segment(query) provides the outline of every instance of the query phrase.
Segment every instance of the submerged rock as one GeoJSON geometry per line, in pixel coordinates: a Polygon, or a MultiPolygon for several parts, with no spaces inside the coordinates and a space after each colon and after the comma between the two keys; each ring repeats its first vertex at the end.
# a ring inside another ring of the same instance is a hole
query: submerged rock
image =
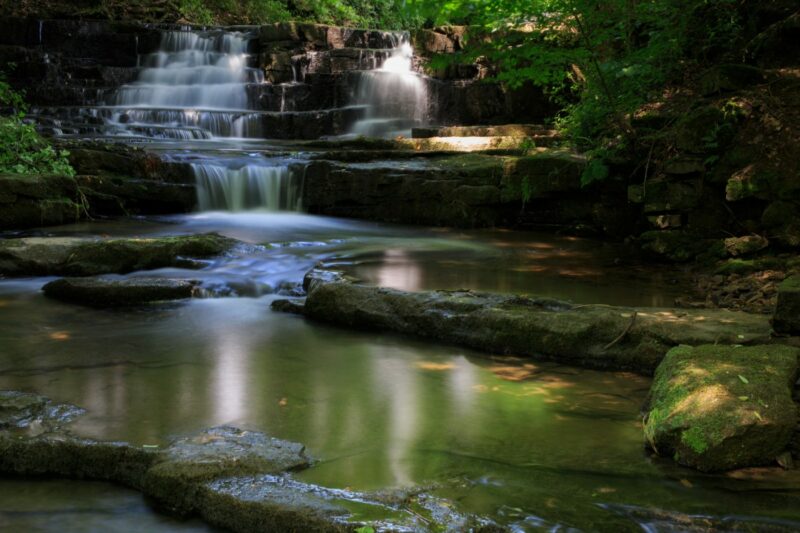
{"type": "Polygon", "coordinates": [[[800,276],[791,276],[783,281],[778,287],[777,303],[773,320],[773,326],[776,332],[789,334],[800,335],[800,276]]]}
{"type": "Polygon", "coordinates": [[[196,294],[198,281],[189,280],[181,280],[158,278],[136,278],[119,280],[90,277],[86,278],[64,278],[50,282],[43,286],[44,294],[48,297],[67,302],[97,307],[115,307],[135,305],[158,301],[174,300],[190,298],[196,294]]]}
{"type": "Polygon", "coordinates": [[[292,471],[309,467],[311,462],[301,444],[275,439],[261,433],[226,426],[212,428],[174,441],[164,449],[153,446],[138,447],[124,442],[104,442],[75,436],[61,426],[83,411],[73,406],[55,403],[40,395],[0,390],[0,473],[25,476],[54,476],[115,482],[142,491],[157,506],[178,515],[198,515],[210,524],[238,532],[267,531],[312,531],[351,532],[362,526],[370,530],[403,531],[505,531],[490,520],[457,512],[450,502],[427,495],[420,489],[407,491],[397,497],[321,487],[296,481],[288,474],[292,471]],[[365,508],[370,508],[369,519],[363,519],[365,508]]]}
{"type": "Polygon", "coordinates": [[[231,248],[238,241],[215,234],[185,236],[109,239],[87,239],[68,237],[34,237],[0,240],[0,274],[13,276],[36,275],[89,276],[112,273],[122,274],[134,271],[170,267],[192,267],[196,265],[187,258],[204,258],[219,255],[231,248]]]}
{"type": "MultiPolygon", "coordinates": [[[[333,277],[311,277],[306,282],[309,291],[303,311],[307,317],[342,326],[371,330],[392,331],[448,342],[490,352],[535,356],[564,363],[602,369],[631,370],[651,375],[669,349],[680,344],[751,344],[769,341],[771,330],[768,317],[724,310],[683,310],[652,308],[632,308],[601,305],[578,305],[546,298],[524,297],[465,291],[408,292],[356,284],[333,277]]],[[[285,310],[287,306],[276,302],[276,309],[285,310]]]]}
{"type": "Polygon", "coordinates": [[[680,346],[671,350],[657,369],[648,404],[644,430],[646,439],[656,453],[672,456],[678,463],[705,471],[718,471],[772,463],[787,447],[796,428],[797,408],[792,398],[791,388],[797,378],[799,349],[786,346],[760,346],[748,347],[704,345],[695,347],[680,346]]]}
{"type": "Polygon", "coordinates": [[[210,480],[226,477],[260,474],[275,474],[308,467],[310,463],[302,445],[269,437],[261,433],[230,427],[217,427],[205,431],[197,435],[177,440],[159,455],[153,467],[149,469],[145,478],[145,491],[171,510],[179,514],[186,514],[200,508],[197,501],[200,485],[210,480]]]}

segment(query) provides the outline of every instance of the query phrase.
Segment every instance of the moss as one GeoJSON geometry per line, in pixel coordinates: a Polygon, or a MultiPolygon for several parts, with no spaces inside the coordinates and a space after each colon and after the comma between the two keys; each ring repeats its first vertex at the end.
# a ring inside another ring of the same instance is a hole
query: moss
{"type": "Polygon", "coordinates": [[[784,292],[800,292],[800,276],[791,276],[782,281],[779,287],[779,291],[784,292]]]}
{"type": "Polygon", "coordinates": [[[658,368],[650,393],[649,410],[644,429],[645,438],[658,453],[674,455],[681,464],[709,471],[767,464],[785,449],[794,430],[797,415],[790,389],[797,374],[799,349],[783,346],[767,345],[748,347],[705,345],[696,347],[682,346],[672,349],[658,368]]]}

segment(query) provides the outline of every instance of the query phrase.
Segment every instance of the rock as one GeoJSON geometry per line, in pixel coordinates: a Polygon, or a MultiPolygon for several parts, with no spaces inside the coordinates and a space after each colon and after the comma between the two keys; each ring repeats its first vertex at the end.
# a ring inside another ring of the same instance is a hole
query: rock
{"type": "MultiPolygon", "coordinates": [[[[800,16],[800,12],[796,10],[794,14],[777,22],[758,35],[748,46],[749,54],[759,65],[771,67],[790,66],[795,66],[794,60],[800,53],[800,16]]],[[[797,10],[796,3],[794,9],[797,10]]]]}
{"type": "Polygon", "coordinates": [[[43,286],[45,296],[70,303],[74,303],[96,307],[113,307],[137,305],[151,302],[191,298],[196,294],[198,281],[155,278],[108,279],[88,277],[90,278],[64,278],[50,282],[43,286]]]}
{"type": "Polygon", "coordinates": [[[216,427],[199,434],[177,440],[160,454],[154,464],[147,472],[144,482],[144,490],[176,514],[186,514],[198,508],[197,491],[202,484],[213,479],[259,474],[276,474],[308,467],[310,463],[302,445],[269,437],[261,433],[247,431],[231,427],[216,427]]]}
{"type": "Polygon", "coordinates": [[[706,106],[695,110],[680,119],[675,130],[676,137],[675,142],[678,149],[688,154],[703,154],[716,152],[722,149],[731,139],[734,132],[732,126],[725,123],[725,117],[722,111],[713,106],[706,106]]]}
{"type": "Polygon", "coordinates": [[[34,426],[41,428],[52,428],[67,423],[84,412],[81,408],[66,404],[57,404],[44,397],[37,394],[14,391],[0,391],[0,431],[14,428],[19,429],[25,429],[34,426]]]}
{"type": "Polygon", "coordinates": [[[219,255],[231,248],[237,241],[215,234],[185,236],[113,239],[87,239],[67,237],[35,237],[0,240],[0,273],[11,276],[36,275],[89,276],[112,273],[122,274],[134,271],[161,268],[171,266],[191,267],[196,265],[187,258],[203,258],[219,255]]]}
{"type": "Polygon", "coordinates": [[[457,126],[435,127],[418,127],[412,129],[412,138],[417,139],[440,137],[515,137],[519,138],[558,137],[557,131],[548,129],[541,125],[521,124],[509,124],[505,125],[481,126],[457,126]]]}
{"type": "Polygon", "coordinates": [[[724,249],[721,245],[717,248],[709,246],[710,241],[701,238],[693,232],[674,229],[658,230],[643,232],[640,236],[641,247],[643,251],[660,259],[678,263],[691,261],[702,254],[724,257],[724,249]]]}
{"type": "Polygon", "coordinates": [[[304,302],[296,299],[280,299],[272,302],[271,307],[275,311],[295,314],[304,315],[304,302]]]}
{"type": "Polygon", "coordinates": [[[309,285],[304,311],[308,318],[342,326],[366,330],[391,331],[447,342],[493,353],[508,353],[548,359],[563,363],[604,369],[629,370],[651,374],[669,349],[680,344],[749,344],[769,341],[771,328],[767,317],[729,311],[705,310],[638,309],[596,305],[575,306],[569,303],[545,298],[511,296],[467,291],[406,292],[339,281],[326,282],[316,278],[309,285]]]}
{"type": "Polygon", "coordinates": [[[800,276],[795,275],[787,278],[778,286],[778,291],[777,302],[773,319],[773,326],[776,332],[785,334],[800,335],[800,276]]]}
{"type": "Polygon", "coordinates": [[[664,173],[669,175],[680,176],[704,173],[706,169],[703,160],[699,158],[684,157],[680,157],[667,161],[664,165],[664,173]]]}
{"type": "Polygon", "coordinates": [[[750,65],[738,64],[723,64],[716,65],[703,74],[700,80],[701,93],[705,96],[723,92],[736,91],[744,89],[765,82],[766,76],[764,71],[756,67],[750,65]]]}
{"type": "Polygon", "coordinates": [[[68,176],[0,174],[0,230],[27,228],[75,222],[83,218],[84,212],[78,201],[79,195],[76,180],[68,176]]]}
{"type": "Polygon", "coordinates": [[[288,472],[311,466],[302,445],[269,437],[261,433],[226,426],[213,428],[176,440],[164,449],[153,446],[138,447],[124,442],[103,442],[76,437],[59,426],[68,420],[63,413],[81,414],[81,409],[64,404],[57,404],[39,395],[10,391],[0,392],[0,473],[21,476],[54,476],[115,482],[139,490],[157,506],[178,515],[196,514],[210,524],[232,531],[247,533],[254,531],[296,531],[351,532],[360,527],[398,531],[502,531],[494,522],[481,517],[458,513],[450,502],[428,495],[417,489],[410,489],[392,499],[385,494],[360,493],[344,489],[331,489],[292,480],[288,472]],[[366,520],[355,515],[348,504],[369,506],[371,518],[366,520]],[[397,513],[398,505],[413,505],[418,513],[397,513]],[[44,428],[44,434],[32,431],[33,427],[44,428]]]}
{"type": "Polygon", "coordinates": [[[740,257],[754,254],[768,247],[770,242],[762,236],[758,235],[750,235],[748,236],[728,238],[724,240],[724,245],[726,250],[731,257],[740,257]]]}
{"type": "Polygon", "coordinates": [[[791,389],[797,377],[799,349],[787,346],[769,345],[746,347],[711,345],[681,346],[671,349],[657,369],[651,391],[644,430],[647,441],[658,454],[673,456],[678,463],[704,471],[718,471],[773,463],[789,444],[797,422],[797,408],[792,398],[791,389]]]}
{"type": "Polygon", "coordinates": [[[800,247],[800,205],[793,202],[779,200],[771,203],[764,210],[761,221],[763,226],[767,229],[769,239],[787,248],[796,248],[800,247]]]}

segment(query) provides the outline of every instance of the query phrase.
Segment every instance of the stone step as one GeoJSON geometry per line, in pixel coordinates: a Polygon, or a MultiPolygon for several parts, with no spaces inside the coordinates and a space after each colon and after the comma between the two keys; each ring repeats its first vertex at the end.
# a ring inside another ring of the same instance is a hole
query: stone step
{"type": "Polygon", "coordinates": [[[557,137],[558,133],[555,130],[549,129],[542,125],[528,124],[505,124],[507,125],[483,126],[435,126],[416,128],[412,129],[412,137],[416,139],[439,137],[517,137],[521,138],[530,137],[557,137]]]}

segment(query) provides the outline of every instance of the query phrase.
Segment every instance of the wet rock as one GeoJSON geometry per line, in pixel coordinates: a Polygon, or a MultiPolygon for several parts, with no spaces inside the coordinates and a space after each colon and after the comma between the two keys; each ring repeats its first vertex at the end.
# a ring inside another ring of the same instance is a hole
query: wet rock
{"type": "Polygon", "coordinates": [[[115,307],[137,305],[152,302],[184,299],[193,297],[197,290],[197,281],[155,278],[108,279],[91,278],[64,278],[47,283],[42,289],[47,297],[67,302],[97,307],[115,307]]]}
{"type": "Polygon", "coordinates": [[[0,240],[0,273],[13,276],[28,275],[46,275],[89,276],[112,273],[125,273],[173,266],[188,267],[197,266],[190,258],[204,258],[219,255],[231,248],[237,241],[215,234],[186,236],[113,239],[86,239],[66,237],[36,237],[0,240]]]}
{"type": "Polygon", "coordinates": [[[724,239],[724,246],[729,255],[733,257],[738,257],[751,255],[760,251],[769,246],[769,241],[764,237],[757,235],[749,235],[751,236],[735,237],[724,239]]]}
{"type": "Polygon", "coordinates": [[[146,492],[175,513],[186,514],[198,508],[197,495],[201,484],[216,478],[262,474],[274,474],[308,467],[310,463],[302,445],[268,437],[261,433],[247,431],[231,427],[217,427],[205,431],[197,435],[177,440],[159,455],[157,461],[147,473],[144,486],[146,492]]]}
{"type": "Polygon", "coordinates": [[[800,276],[791,276],[783,281],[778,287],[777,296],[777,302],[773,319],[773,326],[776,332],[795,335],[800,335],[800,276]]]}
{"type": "Polygon", "coordinates": [[[673,456],[678,463],[705,471],[718,471],[773,463],[789,444],[797,422],[797,408],[792,398],[791,389],[797,377],[799,349],[786,346],[768,345],[747,347],[735,346],[705,345],[696,347],[680,346],[671,350],[657,369],[649,400],[644,431],[646,440],[659,455],[673,456]]]}
{"type": "Polygon", "coordinates": [[[53,402],[47,398],[37,394],[17,391],[0,391],[0,430],[14,429],[27,429],[32,427],[45,428],[53,428],[66,423],[85,412],[80,408],[67,404],[61,404],[53,402]]]}
{"type": "Polygon", "coordinates": [[[532,356],[564,363],[604,369],[624,369],[651,374],[669,349],[680,344],[749,344],[769,341],[771,328],[767,317],[727,311],[705,310],[639,309],[597,305],[580,305],[544,298],[511,296],[467,291],[408,292],[356,284],[345,281],[317,282],[310,284],[304,310],[306,317],[342,326],[368,330],[391,331],[448,342],[490,352],[532,356]]]}
{"type": "Polygon", "coordinates": [[[280,299],[273,301],[270,308],[276,311],[301,315],[304,314],[304,301],[296,299],[280,299]]]}
{"type": "Polygon", "coordinates": [[[83,218],[84,212],[78,201],[79,195],[76,181],[68,176],[0,174],[0,230],[26,228],[75,222],[83,218]]]}

